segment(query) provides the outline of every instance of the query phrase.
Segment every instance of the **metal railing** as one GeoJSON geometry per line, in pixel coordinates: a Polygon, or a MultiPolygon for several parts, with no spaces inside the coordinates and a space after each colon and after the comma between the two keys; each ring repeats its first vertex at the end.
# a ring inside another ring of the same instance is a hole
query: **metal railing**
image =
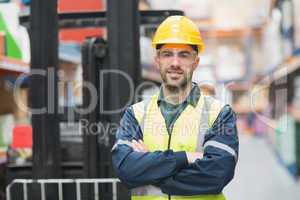
{"type": "Polygon", "coordinates": [[[58,188],[58,200],[64,200],[63,195],[63,184],[75,184],[76,186],[76,200],[82,200],[81,197],[81,184],[93,184],[94,186],[94,200],[100,200],[99,185],[99,184],[110,183],[112,184],[112,198],[113,200],[117,200],[117,183],[120,182],[119,179],[109,178],[104,178],[100,179],[16,179],[11,182],[6,188],[6,192],[7,200],[11,200],[11,189],[13,185],[18,184],[22,184],[23,186],[23,198],[24,200],[28,200],[28,184],[33,184],[35,183],[40,184],[41,190],[41,200],[46,200],[46,190],[45,185],[48,184],[57,184],[58,188]]]}

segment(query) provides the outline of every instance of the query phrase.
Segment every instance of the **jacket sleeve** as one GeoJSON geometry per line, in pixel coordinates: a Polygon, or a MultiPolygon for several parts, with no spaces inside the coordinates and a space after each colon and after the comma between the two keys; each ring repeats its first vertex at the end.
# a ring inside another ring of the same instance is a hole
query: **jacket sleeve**
{"type": "Polygon", "coordinates": [[[171,177],[169,177],[157,184],[161,189],[163,193],[174,195],[190,195],[213,194],[217,194],[221,193],[223,189],[233,178],[238,156],[238,147],[239,145],[236,124],[236,117],[230,106],[226,105],[219,114],[212,127],[210,128],[205,136],[204,145],[204,154],[202,159],[199,159],[195,162],[182,169],[177,173],[171,177]]]}
{"type": "Polygon", "coordinates": [[[112,163],[115,171],[117,175],[124,184],[130,189],[135,187],[152,184],[156,184],[162,180],[173,175],[177,172],[182,168],[188,165],[186,154],[185,152],[161,151],[149,152],[145,153],[133,151],[129,144],[130,141],[134,139],[136,140],[143,139],[142,133],[137,121],[134,116],[133,111],[131,106],[125,112],[121,120],[120,125],[116,133],[116,142],[112,150],[112,163]]]}

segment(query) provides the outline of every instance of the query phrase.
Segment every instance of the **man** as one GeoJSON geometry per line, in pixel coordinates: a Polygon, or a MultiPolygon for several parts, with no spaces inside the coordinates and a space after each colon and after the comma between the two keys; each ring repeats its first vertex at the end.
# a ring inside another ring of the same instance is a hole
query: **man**
{"type": "Polygon", "coordinates": [[[142,101],[131,106],[127,109],[121,121],[121,127],[117,130],[116,143],[112,150],[112,158],[115,171],[122,182],[131,189],[132,200],[163,200],[167,199],[180,200],[225,200],[222,190],[233,177],[238,155],[238,141],[235,115],[229,105],[222,106],[220,102],[210,97],[202,95],[197,85],[191,81],[193,72],[198,65],[199,59],[197,55],[203,50],[204,45],[197,27],[192,21],[183,16],[170,16],[158,28],[153,39],[153,45],[157,50],[155,61],[160,72],[162,80],[162,85],[159,93],[146,100],[142,101]]]}

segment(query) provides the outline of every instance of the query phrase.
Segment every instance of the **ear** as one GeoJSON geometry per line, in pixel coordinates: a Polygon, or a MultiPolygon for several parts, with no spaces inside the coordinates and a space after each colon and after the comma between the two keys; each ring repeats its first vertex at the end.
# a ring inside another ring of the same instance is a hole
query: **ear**
{"type": "Polygon", "coordinates": [[[193,66],[193,70],[195,70],[199,64],[200,60],[199,56],[196,57],[198,58],[196,58],[193,66]]]}
{"type": "Polygon", "coordinates": [[[159,69],[159,58],[156,54],[154,58],[155,67],[158,69],[159,69]]]}

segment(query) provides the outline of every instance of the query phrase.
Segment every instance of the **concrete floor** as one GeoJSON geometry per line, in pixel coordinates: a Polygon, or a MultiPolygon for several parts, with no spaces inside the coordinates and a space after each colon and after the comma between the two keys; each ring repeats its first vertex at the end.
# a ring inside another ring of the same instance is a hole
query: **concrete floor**
{"type": "Polygon", "coordinates": [[[224,192],[228,200],[300,200],[300,182],[296,182],[290,175],[285,168],[282,167],[278,162],[269,144],[263,139],[244,135],[240,135],[240,152],[239,159],[234,180],[225,188],[224,192]]]}

